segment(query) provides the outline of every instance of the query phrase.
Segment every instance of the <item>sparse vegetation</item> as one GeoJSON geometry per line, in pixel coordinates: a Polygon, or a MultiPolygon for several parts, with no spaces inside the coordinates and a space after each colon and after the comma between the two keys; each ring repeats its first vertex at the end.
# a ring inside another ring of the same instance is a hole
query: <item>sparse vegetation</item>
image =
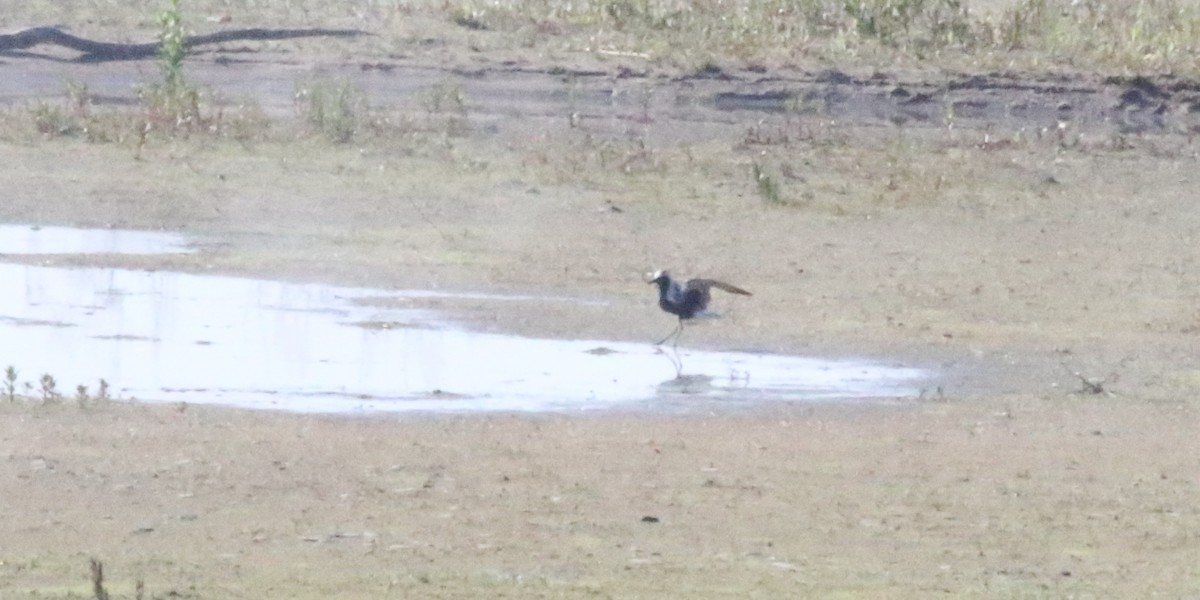
{"type": "Polygon", "coordinates": [[[141,93],[143,102],[147,109],[147,126],[162,128],[172,131],[197,129],[203,126],[199,90],[186,79],[184,72],[184,63],[187,53],[185,41],[186,33],[183,14],[178,0],[168,0],[168,4],[159,15],[160,32],[159,37],[161,44],[159,59],[162,80],[160,84],[143,89],[141,93]]]}
{"type": "Polygon", "coordinates": [[[14,367],[10,365],[5,370],[4,390],[9,402],[14,402],[16,399],[16,385],[18,377],[18,372],[14,367]]]}
{"type": "MultiPolygon", "coordinates": [[[[23,398],[39,398],[42,404],[49,404],[64,399],[58,388],[58,383],[55,377],[47,372],[38,378],[36,389],[33,382],[26,381],[20,386],[23,390],[22,395],[17,394],[19,373],[15,367],[10,365],[5,369],[3,384],[3,394],[11,404],[23,398]]],[[[99,379],[95,395],[90,393],[88,386],[82,384],[76,385],[74,398],[79,408],[85,408],[98,402],[110,400],[109,383],[104,379],[99,379]]]]}
{"type": "Polygon", "coordinates": [[[106,380],[100,378],[97,389],[96,394],[91,394],[88,386],[81,384],[76,386],[75,400],[79,408],[88,408],[105,401],[109,400],[108,389],[108,384],[106,380]]]}
{"type": "MultiPolygon", "coordinates": [[[[717,58],[720,64],[773,66],[836,61],[839,65],[887,68],[904,61],[923,61],[942,67],[1021,68],[1086,68],[1109,72],[1148,71],[1181,75],[1200,73],[1200,4],[1175,0],[1003,0],[992,2],[957,0],[749,0],[681,2],[677,0],[590,0],[555,2],[548,0],[472,0],[332,3],[311,1],[279,2],[192,0],[185,4],[190,15],[251,14],[264,22],[286,22],[298,27],[354,17],[379,26],[381,47],[411,52],[414,32],[403,26],[418,17],[434,17],[468,32],[481,51],[532,46],[589,53],[644,57],[648,63],[697,69],[717,58]]],[[[148,22],[144,3],[106,4],[99,19],[97,3],[62,3],[49,9],[44,2],[15,3],[6,14],[13,22],[90,22],[125,32],[148,22]]],[[[171,1],[160,16],[181,16],[180,6],[171,1]]]]}
{"type": "Polygon", "coordinates": [[[426,112],[430,130],[443,130],[447,135],[456,136],[465,134],[468,129],[468,104],[466,95],[461,86],[453,82],[442,82],[431,87],[418,95],[420,103],[426,112]]]}
{"type": "Polygon", "coordinates": [[[39,381],[40,387],[40,391],[43,403],[47,403],[60,399],[61,395],[57,389],[57,383],[54,377],[49,374],[43,374],[39,381]]]}
{"type": "Polygon", "coordinates": [[[40,133],[47,136],[75,136],[82,130],[76,118],[66,112],[62,107],[43,100],[38,100],[32,109],[35,128],[40,133]]]}
{"type": "Polygon", "coordinates": [[[299,138],[312,137],[338,144],[353,142],[394,146],[398,143],[412,146],[405,154],[445,145],[447,139],[465,136],[470,132],[469,108],[465,93],[457,83],[443,82],[417,92],[409,103],[382,109],[371,108],[364,90],[345,79],[307,81],[297,85],[294,99],[298,120],[272,119],[254,98],[247,97],[237,104],[214,109],[201,120],[165,118],[162,86],[140,89],[142,104],[133,108],[115,104],[96,106],[87,86],[71,81],[64,83],[62,100],[37,100],[27,105],[0,110],[0,139],[27,143],[38,138],[77,138],[92,143],[130,144],[138,157],[156,140],[200,135],[209,140],[229,139],[242,143],[289,143],[299,138]]]}
{"type": "Polygon", "coordinates": [[[510,0],[482,5],[475,2],[451,2],[443,6],[449,20],[469,28],[518,32],[532,23],[555,23],[543,31],[564,31],[559,37],[577,41],[579,49],[639,53],[653,61],[699,68],[712,60],[713,55],[739,59],[746,64],[785,64],[812,59],[880,66],[892,66],[897,60],[932,61],[944,65],[993,67],[1020,64],[1041,68],[1053,66],[1188,73],[1200,73],[1200,53],[1196,53],[1200,29],[1200,6],[1169,0],[1018,0],[990,5],[953,0],[781,0],[679,3],[669,0],[591,0],[559,4],[544,0],[510,0]]]}
{"type": "MultiPolygon", "coordinates": [[[[64,82],[63,98],[61,102],[54,102],[42,99],[35,101],[28,110],[28,117],[32,118],[34,131],[42,138],[62,137],[81,138],[94,143],[122,143],[135,137],[138,131],[147,125],[143,115],[120,110],[96,110],[93,106],[93,97],[87,85],[71,80],[64,82]]],[[[26,117],[17,110],[9,113],[11,118],[21,119],[26,117]]]]}
{"type": "Polygon", "coordinates": [[[865,37],[877,39],[885,45],[898,45],[911,44],[934,48],[955,45],[970,41],[969,11],[960,0],[846,0],[844,5],[845,14],[852,20],[856,32],[865,37]]]}
{"type": "Polygon", "coordinates": [[[338,80],[312,80],[299,85],[295,95],[298,111],[312,133],[321,135],[336,143],[347,143],[354,139],[365,119],[365,114],[368,108],[365,93],[349,81],[340,79],[338,80]]]}
{"type": "Polygon", "coordinates": [[[110,595],[104,585],[104,579],[103,564],[98,560],[93,557],[90,561],[90,571],[93,596],[94,600],[110,600],[110,595]]]}
{"type": "Polygon", "coordinates": [[[766,203],[773,205],[780,205],[784,204],[780,187],[777,177],[768,171],[760,161],[754,161],[751,172],[759,194],[766,203]]]}
{"type": "Polygon", "coordinates": [[[483,18],[487,12],[482,9],[473,5],[461,5],[450,10],[450,17],[453,22],[458,25],[473,30],[484,30],[489,28],[483,18]]]}
{"type": "Polygon", "coordinates": [[[75,398],[77,403],[81,408],[86,406],[90,399],[87,386],[81,384],[76,387],[76,394],[75,398]]]}

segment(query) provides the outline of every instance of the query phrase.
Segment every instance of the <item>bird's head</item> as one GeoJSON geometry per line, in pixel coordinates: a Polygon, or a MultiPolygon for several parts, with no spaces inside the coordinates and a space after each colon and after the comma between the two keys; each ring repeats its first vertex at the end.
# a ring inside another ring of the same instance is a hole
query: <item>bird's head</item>
{"type": "Polygon", "coordinates": [[[654,284],[669,280],[669,273],[665,270],[657,270],[645,274],[644,278],[647,284],[654,284]]]}

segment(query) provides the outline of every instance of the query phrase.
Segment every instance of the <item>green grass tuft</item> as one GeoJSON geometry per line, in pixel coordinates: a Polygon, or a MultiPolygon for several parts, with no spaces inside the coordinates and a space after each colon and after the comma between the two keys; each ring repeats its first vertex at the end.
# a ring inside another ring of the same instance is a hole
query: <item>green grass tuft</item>
{"type": "Polygon", "coordinates": [[[774,205],[781,205],[785,204],[778,178],[767,170],[760,162],[755,161],[752,165],[752,175],[756,185],[759,194],[767,204],[774,205]]]}
{"type": "Polygon", "coordinates": [[[336,143],[347,143],[353,140],[359,131],[368,107],[365,93],[347,80],[311,80],[297,87],[296,100],[299,111],[312,133],[319,134],[336,143]]]}

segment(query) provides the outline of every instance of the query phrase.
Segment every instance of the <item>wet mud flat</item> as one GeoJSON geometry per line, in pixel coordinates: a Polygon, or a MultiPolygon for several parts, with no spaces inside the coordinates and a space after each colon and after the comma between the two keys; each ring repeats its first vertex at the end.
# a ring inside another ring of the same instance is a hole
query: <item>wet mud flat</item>
{"type": "MultiPolygon", "coordinates": [[[[746,130],[753,116],[832,119],[844,126],[937,128],[948,127],[994,132],[1003,138],[1010,131],[1024,131],[1029,135],[1069,135],[1192,134],[1200,128],[1200,82],[1172,76],[1090,76],[1077,74],[891,72],[851,72],[829,69],[810,71],[727,70],[709,68],[690,73],[664,73],[618,65],[606,70],[579,68],[547,69],[518,64],[433,67],[424,63],[390,59],[349,62],[292,63],[287,57],[265,53],[253,60],[220,51],[195,55],[189,63],[189,75],[198,83],[226,98],[253,98],[266,114],[281,118],[295,113],[297,88],[305,82],[336,77],[353,83],[373,104],[429,111],[431,89],[459,89],[476,127],[519,139],[532,128],[553,130],[580,126],[590,131],[613,134],[636,126],[653,140],[690,143],[728,134],[728,129],[746,130]]],[[[0,103],[13,105],[63,94],[63,80],[82,82],[95,106],[135,106],[140,102],[136,89],[159,76],[153,61],[127,61],[84,64],[24,57],[0,62],[0,103]]]]}
{"type": "MultiPolygon", "coordinates": [[[[451,316],[421,307],[424,299],[466,297],[487,302],[586,303],[587,299],[466,294],[412,290],[388,291],[206,275],[100,267],[56,267],[0,263],[0,334],[8,343],[0,361],[25,373],[50,374],[60,382],[86,385],[105,380],[117,396],[153,402],[180,402],[325,413],[528,411],[584,411],[618,407],[677,411],[753,405],[757,402],[912,398],[932,375],[920,369],[849,360],[827,360],[757,353],[704,351],[598,340],[553,340],[474,332],[455,323],[451,316]]],[[[190,251],[187,240],[179,235],[131,231],[18,226],[0,226],[0,255],[147,254],[190,251]]]]}

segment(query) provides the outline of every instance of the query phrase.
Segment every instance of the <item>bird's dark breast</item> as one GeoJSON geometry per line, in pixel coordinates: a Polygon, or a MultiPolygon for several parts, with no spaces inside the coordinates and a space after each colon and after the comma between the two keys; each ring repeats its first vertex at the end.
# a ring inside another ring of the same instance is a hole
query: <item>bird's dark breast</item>
{"type": "Polygon", "coordinates": [[[694,309],[690,310],[683,304],[677,303],[673,303],[664,298],[659,300],[659,305],[662,310],[671,314],[674,314],[682,318],[691,318],[694,314],[694,309]]]}
{"type": "Polygon", "coordinates": [[[704,309],[706,303],[704,294],[696,290],[687,290],[676,298],[661,298],[659,304],[662,309],[667,312],[678,316],[683,319],[689,319],[695,316],[696,313],[704,309]]]}

